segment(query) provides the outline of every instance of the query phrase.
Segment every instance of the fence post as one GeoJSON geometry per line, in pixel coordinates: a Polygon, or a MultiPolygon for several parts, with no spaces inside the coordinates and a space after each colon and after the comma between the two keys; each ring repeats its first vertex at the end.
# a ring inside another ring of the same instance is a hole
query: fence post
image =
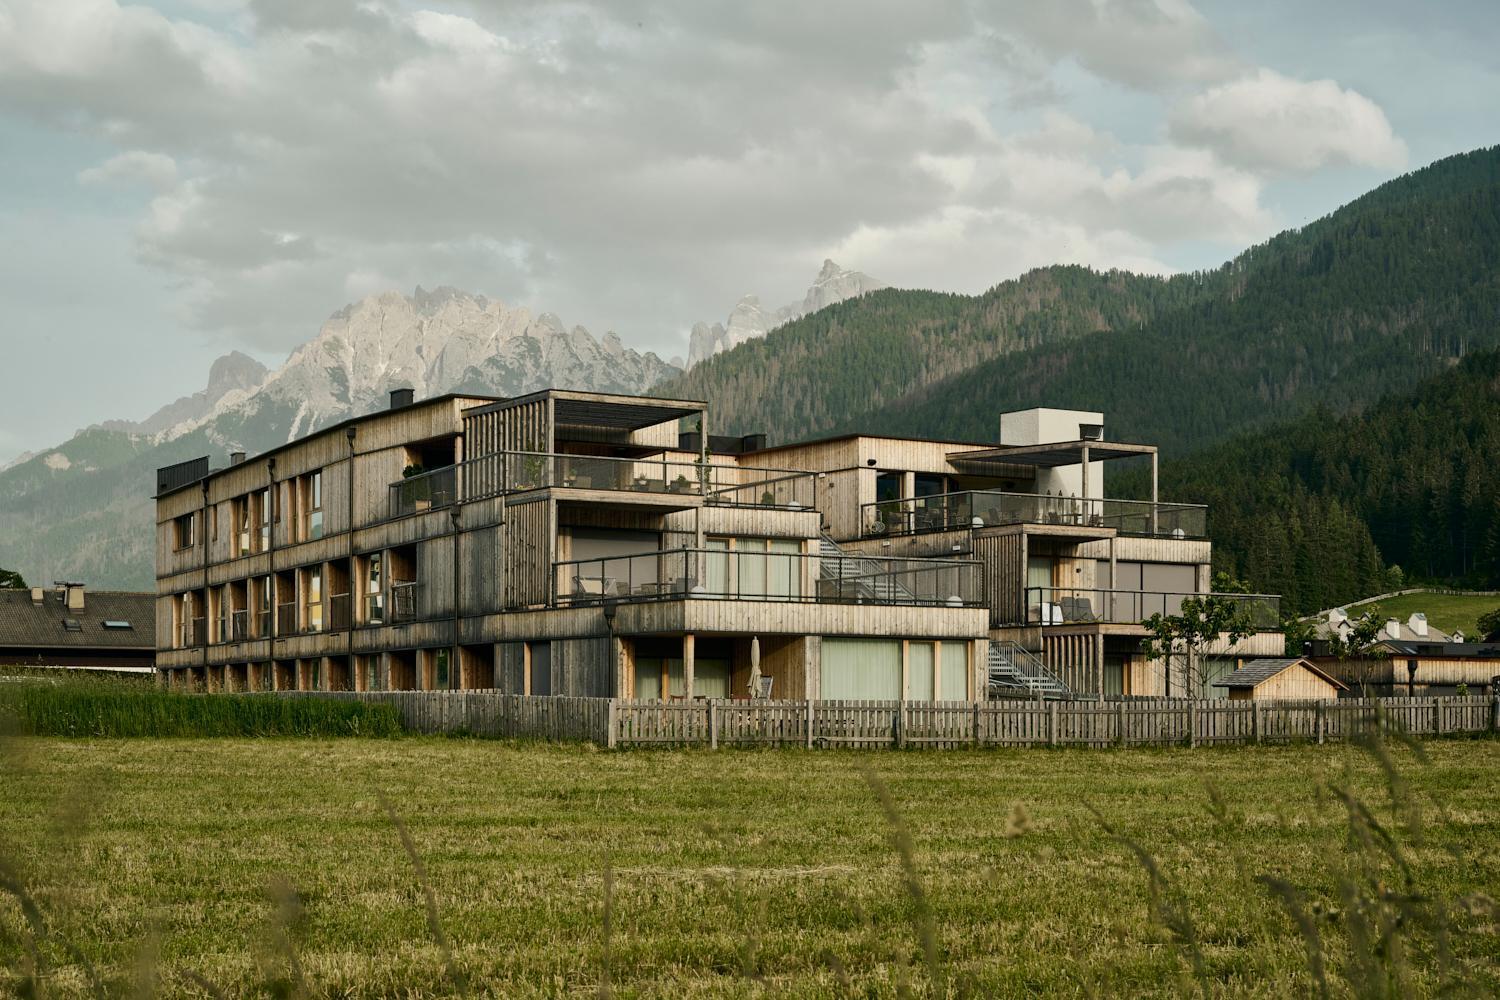
{"type": "Polygon", "coordinates": [[[971,743],[976,749],[980,744],[980,728],[981,724],[980,715],[980,702],[977,701],[973,703],[971,717],[971,743]]]}
{"type": "Polygon", "coordinates": [[[1496,691],[1492,699],[1492,710],[1490,724],[1491,732],[1500,731],[1500,691],[1496,691]]]}
{"type": "Polygon", "coordinates": [[[1049,722],[1048,745],[1054,747],[1058,745],[1058,703],[1055,701],[1049,703],[1049,722]]]}
{"type": "Polygon", "coordinates": [[[1252,739],[1255,744],[1261,743],[1261,707],[1259,702],[1252,700],[1252,739]]]}
{"type": "Polygon", "coordinates": [[[711,699],[708,702],[708,722],[709,748],[715,751],[718,747],[718,728],[719,722],[716,701],[711,699]]]}
{"type": "Polygon", "coordinates": [[[1119,746],[1124,748],[1127,744],[1125,703],[1123,699],[1117,703],[1116,715],[1117,717],[1117,734],[1119,746]]]}
{"type": "Polygon", "coordinates": [[[1324,743],[1325,719],[1325,707],[1323,702],[1320,701],[1315,704],[1315,727],[1316,741],[1319,745],[1324,743]]]}
{"type": "Polygon", "coordinates": [[[806,703],[806,748],[810,750],[814,745],[814,703],[812,699],[808,699],[806,703]]]}
{"type": "Polygon", "coordinates": [[[1189,700],[1187,707],[1187,714],[1188,744],[1189,748],[1196,747],[1197,743],[1196,726],[1197,717],[1195,701],[1189,700]]]}
{"type": "Polygon", "coordinates": [[[1442,735],[1444,731],[1443,727],[1442,700],[1441,696],[1433,697],[1434,718],[1435,722],[1434,731],[1436,735],[1442,735]]]}
{"type": "Polygon", "coordinates": [[[898,702],[894,720],[895,744],[898,749],[905,747],[906,713],[906,703],[904,699],[898,702]]]}
{"type": "Polygon", "coordinates": [[[612,698],[608,700],[606,716],[606,749],[615,749],[617,745],[617,723],[618,719],[616,699],[612,698]]]}

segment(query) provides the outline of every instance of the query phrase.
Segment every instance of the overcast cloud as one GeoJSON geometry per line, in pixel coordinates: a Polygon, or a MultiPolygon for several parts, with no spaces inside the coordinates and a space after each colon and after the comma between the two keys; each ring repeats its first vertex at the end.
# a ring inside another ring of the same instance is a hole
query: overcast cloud
{"type": "Polygon", "coordinates": [[[896,285],[976,292],[1027,269],[1059,261],[1160,272],[1209,265],[1428,159],[1495,141],[1497,76],[1488,48],[1461,39],[1497,36],[1492,5],[1454,5],[1417,20],[1397,5],[1340,3],[1345,19],[1258,4],[1197,8],[1183,0],[1051,0],[1035,3],[860,0],[401,3],[390,0],[182,0],[150,6],[103,0],[0,0],[0,301],[6,317],[4,391],[15,409],[0,433],[0,457],[58,441],[79,424],[111,416],[139,417],[173,396],[200,388],[210,358],[239,347],[273,364],[347,301],[377,291],[449,284],[547,311],[668,356],[684,352],[688,324],[721,317],[746,290],[778,303],[798,297],[825,255],[896,285]],[[1422,116],[1445,93],[1445,116],[1422,116]]]}

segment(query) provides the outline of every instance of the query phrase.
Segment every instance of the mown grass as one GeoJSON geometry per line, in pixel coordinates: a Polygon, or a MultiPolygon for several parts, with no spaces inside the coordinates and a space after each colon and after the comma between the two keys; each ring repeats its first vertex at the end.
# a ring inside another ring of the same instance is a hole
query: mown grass
{"type": "Polygon", "coordinates": [[[1419,612],[1426,614],[1431,625],[1449,634],[1460,629],[1471,642],[1480,637],[1477,624],[1478,617],[1500,607],[1500,596],[1472,594],[1448,594],[1422,591],[1349,608],[1351,615],[1358,617],[1372,610],[1381,619],[1394,617],[1405,623],[1412,613],[1419,612]]]}
{"type": "Polygon", "coordinates": [[[16,992],[39,967],[46,995],[91,995],[90,966],[109,995],[540,996],[1320,995],[1376,995],[1493,994],[1500,987],[1496,897],[1500,892],[1500,742],[1454,741],[1377,752],[1342,746],[1200,750],[921,752],[628,752],[417,737],[399,740],[10,740],[0,767],[0,850],[49,927],[39,946],[14,898],[0,901],[0,962],[16,992]]]}
{"type": "Polygon", "coordinates": [[[231,697],[207,697],[165,691],[147,680],[131,678],[93,678],[39,674],[0,676],[0,724],[26,735],[77,737],[148,737],[393,736],[401,732],[399,715],[392,705],[255,695],[231,697]]]}

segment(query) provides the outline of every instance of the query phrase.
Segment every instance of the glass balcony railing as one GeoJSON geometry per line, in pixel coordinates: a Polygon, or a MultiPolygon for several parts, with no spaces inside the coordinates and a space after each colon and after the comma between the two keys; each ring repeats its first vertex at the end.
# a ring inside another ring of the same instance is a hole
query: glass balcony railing
{"type": "Polygon", "coordinates": [[[631,458],[505,451],[422,473],[389,484],[388,516],[394,518],[448,506],[457,500],[474,501],[516,492],[547,488],[639,493],[702,498],[704,503],[734,506],[761,506],[792,510],[817,508],[817,474],[792,470],[678,462],[655,458],[631,458]]]}
{"type": "Polygon", "coordinates": [[[555,603],[575,604],[676,599],[726,599],[793,602],[976,607],[984,604],[982,565],[976,560],[916,559],[717,549],[674,549],[603,558],[558,562],[553,567],[555,603]]]}
{"type": "Polygon", "coordinates": [[[1033,587],[1026,590],[1026,623],[1034,625],[1065,625],[1095,623],[1118,624],[1140,624],[1156,614],[1167,616],[1180,614],[1184,599],[1191,597],[1212,597],[1225,599],[1235,604],[1246,614],[1254,628],[1274,631],[1281,627],[1280,596],[1256,594],[1201,594],[1081,588],[1033,587]]]}
{"type": "Polygon", "coordinates": [[[1207,537],[1205,505],[1109,499],[1095,499],[988,491],[963,491],[862,504],[861,521],[864,536],[907,535],[926,532],[1011,524],[1051,524],[1115,529],[1119,534],[1196,539],[1207,537]]]}

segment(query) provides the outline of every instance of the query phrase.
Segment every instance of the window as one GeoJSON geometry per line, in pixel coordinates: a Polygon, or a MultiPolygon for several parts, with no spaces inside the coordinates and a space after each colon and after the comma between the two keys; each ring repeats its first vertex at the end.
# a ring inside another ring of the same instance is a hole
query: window
{"type": "Polygon", "coordinates": [[[383,591],[383,558],[381,553],[372,553],[367,560],[364,618],[367,624],[383,624],[385,619],[383,591]]]}
{"type": "Polygon", "coordinates": [[[271,527],[273,511],[272,491],[268,488],[259,492],[257,507],[260,532],[259,547],[257,551],[269,551],[271,542],[271,527]]]}
{"type": "Polygon", "coordinates": [[[450,651],[446,648],[439,648],[431,652],[432,662],[431,689],[440,690],[447,690],[456,686],[450,663],[450,651]]]}
{"type": "Polygon", "coordinates": [[[63,624],[65,631],[82,633],[82,627],[81,622],[73,618],[64,618],[63,624]]]}
{"type": "Polygon", "coordinates": [[[106,629],[113,629],[128,630],[133,629],[132,622],[125,620],[104,620],[101,625],[106,629]]]}
{"type": "Polygon", "coordinates": [[[803,592],[802,542],[793,539],[743,538],[724,539],[706,539],[706,545],[710,552],[705,558],[705,586],[710,594],[731,594],[742,597],[775,599],[800,598],[803,592]]]}
{"type": "Polygon", "coordinates": [[[190,592],[179,595],[177,616],[178,624],[178,648],[187,648],[192,646],[194,610],[193,596],[190,592]]]}
{"type": "Polygon", "coordinates": [[[246,555],[251,552],[250,516],[251,498],[247,495],[232,500],[230,514],[233,534],[232,545],[232,555],[236,557],[246,555]]]}
{"type": "Polygon", "coordinates": [[[191,547],[194,543],[195,513],[188,513],[175,518],[173,529],[174,549],[181,550],[191,547]]]}
{"type": "Polygon", "coordinates": [[[941,677],[939,689],[939,699],[946,701],[961,701],[969,699],[969,643],[961,641],[943,642],[941,648],[941,677]]]}
{"type": "Polygon", "coordinates": [[[821,645],[821,697],[825,699],[860,699],[899,700],[901,691],[901,665],[902,653],[900,641],[823,638],[821,645]]]}
{"type": "Polygon", "coordinates": [[[307,630],[315,632],[323,630],[323,574],[321,566],[310,568],[304,571],[305,620],[307,630]]]}
{"type": "Polygon", "coordinates": [[[907,699],[914,701],[934,701],[936,686],[936,672],[937,662],[933,643],[912,641],[907,646],[908,663],[907,667],[908,679],[907,699]]]}
{"type": "Polygon", "coordinates": [[[271,618],[274,608],[272,593],[272,579],[269,575],[252,582],[255,605],[255,622],[253,636],[268,639],[271,635],[271,618]]]}
{"type": "Polygon", "coordinates": [[[304,511],[302,540],[315,540],[323,537],[322,474],[320,470],[302,477],[302,492],[305,506],[304,511]]]}

